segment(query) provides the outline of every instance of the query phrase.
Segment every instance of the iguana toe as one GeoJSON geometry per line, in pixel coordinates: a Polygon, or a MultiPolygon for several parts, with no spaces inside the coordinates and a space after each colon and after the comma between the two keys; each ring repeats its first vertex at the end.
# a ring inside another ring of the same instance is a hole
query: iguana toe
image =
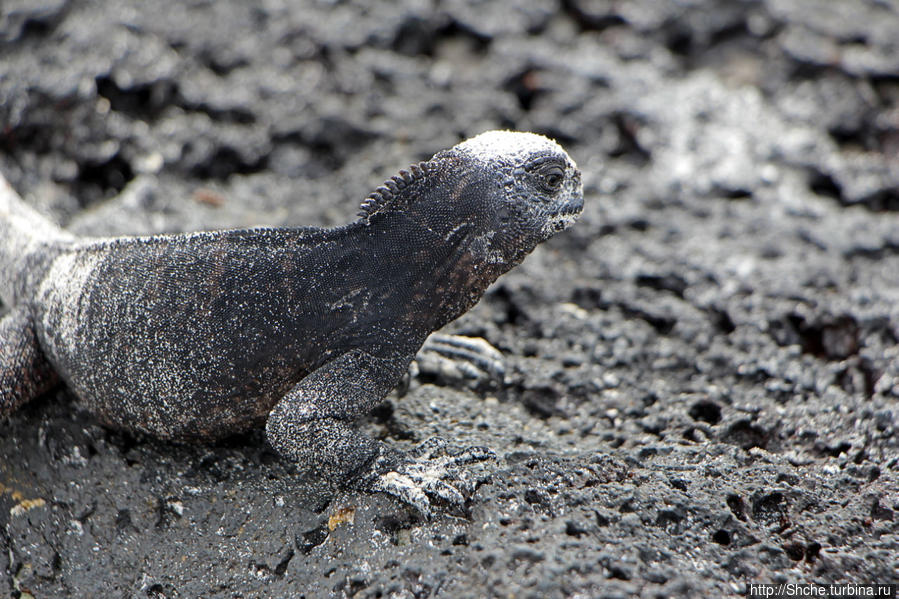
{"type": "Polygon", "coordinates": [[[431,380],[449,386],[460,386],[470,388],[501,387],[505,380],[506,370],[503,355],[487,341],[481,338],[456,335],[432,334],[425,342],[414,361],[414,376],[424,380],[431,380]]]}
{"type": "Polygon", "coordinates": [[[468,471],[458,467],[496,457],[492,451],[483,447],[473,447],[454,452],[448,451],[446,442],[439,438],[433,438],[423,443],[413,450],[392,469],[367,478],[367,489],[390,494],[413,507],[426,519],[430,518],[432,498],[447,505],[456,511],[464,511],[466,501],[485,477],[475,477],[468,471]]]}

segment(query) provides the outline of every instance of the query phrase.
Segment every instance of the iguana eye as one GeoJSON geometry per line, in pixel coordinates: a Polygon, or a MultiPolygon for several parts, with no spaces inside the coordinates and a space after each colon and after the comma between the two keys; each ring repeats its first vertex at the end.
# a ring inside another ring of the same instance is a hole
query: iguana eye
{"type": "Polygon", "coordinates": [[[539,174],[542,187],[547,191],[553,192],[559,189],[564,179],[564,172],[562,168],[553,165],[542,168],[539,174]]]}

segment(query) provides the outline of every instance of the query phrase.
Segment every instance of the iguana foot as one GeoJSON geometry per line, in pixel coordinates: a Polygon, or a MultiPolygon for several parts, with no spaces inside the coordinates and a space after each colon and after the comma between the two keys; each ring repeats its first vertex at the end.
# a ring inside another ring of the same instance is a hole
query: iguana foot
{"type": "Polygon", "coordinates": [[[472,447],[457,451],[448,451],[445,439],[433,438],[420,445],[384,471],[384,463],[379,464],[380,458],[374,465],[374,474],[364,477],[358,484],[365,490],[390,494],[413,507],[427,520],[431,517],[433,500],[446,504],[456,511],[464,512],[465,501],[485,478],[458,467],[468,464],[494,458],[494,452],[485,447],[472,447]]]}
{"type": "Polygon", "coordinates": [[[506,370],[503,355],[493,346],[482,338],[456,335],[432,334],[426,340],[410,367],[412,377],[433,381],[449,386],[462,386],[474,389],[490,386],[501,387],[505,380],[506,370]]]}

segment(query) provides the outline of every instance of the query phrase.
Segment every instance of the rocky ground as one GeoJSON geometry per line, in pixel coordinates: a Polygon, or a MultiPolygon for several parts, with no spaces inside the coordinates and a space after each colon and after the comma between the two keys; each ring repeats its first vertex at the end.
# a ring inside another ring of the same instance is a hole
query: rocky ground
{"type": "Polygon", "coordinates": [[[553,0],[524,3],[445,1],[304,2],[7,0],[0,13],[0,169],[26,199],[73,230],[87,234],[124,234],[257,225],[333,225],[351,220],[362,197],[397,169],[489,128],[544,132],[562,142],[584,171],[586,210],[577,226],[540,247],[450,330],[484,337],[506,355],[508,379],[499,389],[422,376],[362,423],[367,430],[401,447],[439,435],[458,445],[486,444],[498,453],[465,514],[444,514],[427,523],[389,497],[338,493],[294,475],[256,433],[212,445],[178,446],[109,431],[81,412],[64,388],[0,423],[0,595],[27,597],[641,597],[737,595],[751,582],[899,582],[899,6],[895,1],[553,0]]]}

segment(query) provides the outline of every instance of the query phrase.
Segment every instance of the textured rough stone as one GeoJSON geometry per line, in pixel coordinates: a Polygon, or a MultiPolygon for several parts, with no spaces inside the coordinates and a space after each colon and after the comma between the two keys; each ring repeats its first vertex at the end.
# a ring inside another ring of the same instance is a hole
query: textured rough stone
{"type": "Polygon", "coordinates": [[[422,523],[391,500],[347,494],[331,499],[313,484],[293,478],[256,433],[211,446],[175,446],[111,433],[72,409],[65,391],[27,408],[0,430],[0,589],[31,589],[35,596],[239,596],[480,597],[490,588],[499,596],[714,596],[741,593],[745,582],[896,582],[899,364],[899,197],[895,3],[885,2],[772,1],[606,2],[564,1],[548,15],[539,7],[498,20],[493,7],[478,21],[480,3],[380,2],[163,3],[20,3],[2,23],[0,168],[30,200],[84,233],[138,233],[258,224],[331,225],[344,221],[401,160],[421,159],[474,133],[502,126],[557,136],[585,173],[586,210],[578,226],[540,249],[451,331],[483,337],[505,354],[507,385],[482,397],[470,391],[417,383],[362,424],[369,432],[411,445],[437,433],[460,445],[487,445],[500,455],[470,505],[470,516],[422,523]],[[328,530],[329,517],[355,506],[355,517],[328,530]],[[200,188],[216,192],[220,205],[194,201],[200,188]]]}

